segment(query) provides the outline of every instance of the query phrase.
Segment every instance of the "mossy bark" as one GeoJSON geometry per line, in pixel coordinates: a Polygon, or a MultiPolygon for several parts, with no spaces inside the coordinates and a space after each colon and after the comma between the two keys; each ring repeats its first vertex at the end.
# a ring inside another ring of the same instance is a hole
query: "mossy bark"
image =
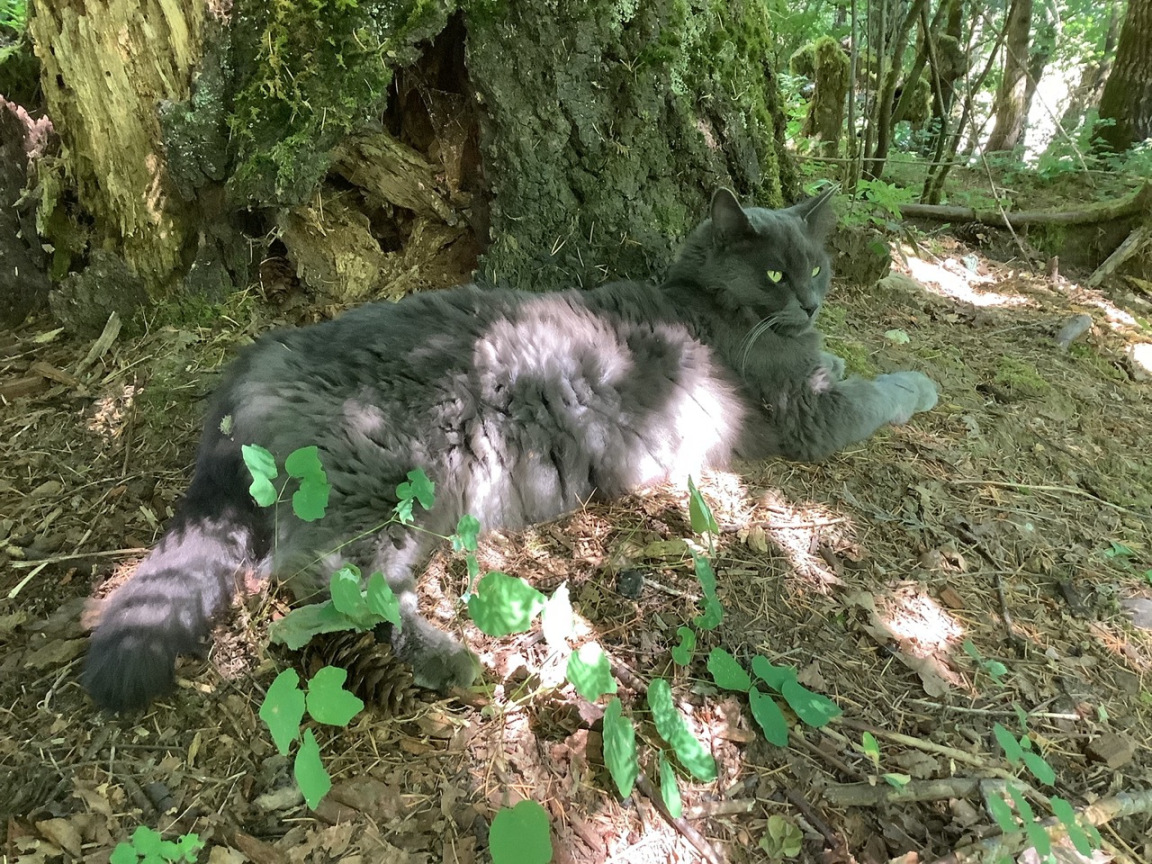
{"type": "Polygon", "coordinates": [[[237,0],[220,28],[189,24],[188,0],[147,0],[129,10],[122,0],[97,0],[105,17],[130,35],[130,67],[147,66],[148,74],[125,81],[103,45],[121,45],[68,0],[46,0],[33,31],[48,79],[62,74],[65,85],[48,101],[65,123],[82,201],[98,224],[103,245],[118,249],[151,286],[212,266],[233,271],[240,225],[252,236],[268,230],[303,282],[331,302],[346,303],[459,281],[478,265],[483,279],[535,290],[586,285],[619,276],[652,277],[668,263],[674,245],[704,213],[713,189],[726,184],[750,201],[774,207],[795,196],[796,181],[785,155],[768,20],[760,0],[316,0],[301,4],[237,0]],[[135,38],[141,15],[168,28],[151,39],[135,38]],[[116,99],[97,98],[106,67],[115,68],[116,99]],[[186,32],[176,33],[172,10],[183,10],[186,32]]]}
{"type": "Polygon", "coordinates": [[[187,209],[168,184],[156,107],[161,100],[181,101],[188,97],[192,73],[200,59],[206,5],[192,0],[43,0],[35,4],[28,24],[41,65],[41,79],[48,113],[64,145],[63,159],[81,205],[91,214],[95,225],[94,246],[118,251],[132,270],[154,289],[164,284],[178,264],[189,230],[187,209]]]}

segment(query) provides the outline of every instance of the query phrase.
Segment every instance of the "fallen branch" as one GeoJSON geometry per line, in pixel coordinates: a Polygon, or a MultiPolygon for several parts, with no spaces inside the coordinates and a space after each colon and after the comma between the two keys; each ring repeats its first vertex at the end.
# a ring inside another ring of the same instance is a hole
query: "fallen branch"
{"type": "Polygon", "coordinates": [[[899,205],[903,218],[921,218],[953,222],[978,222],[989,226],[1017,228],[1029,225],[1058,225],[1093,224],[1133,216],[1147,210],[1152,202],[1152,183],[1146,182],[1141,188],[1122,198],[1112,201],[1094,203],[1075,210],[1047,210],[1017,211],[981,210],[960,206],[911,203],[899,205]]]}

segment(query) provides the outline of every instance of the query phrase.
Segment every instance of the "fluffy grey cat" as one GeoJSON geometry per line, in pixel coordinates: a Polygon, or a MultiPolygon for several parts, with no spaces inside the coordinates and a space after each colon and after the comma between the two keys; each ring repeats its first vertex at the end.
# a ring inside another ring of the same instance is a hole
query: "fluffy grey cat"
{"type": "Polygon", "coordinates": [[[389,517],[406,472],[420,466],[437,484],[436,507],[417,519],[432,532],[450,534],[465,512],[489,528],[515,528],[556,516],[593,497],[609,497],[727,463],[732,457],[818,460],[937,403],[936,386],[918,371],[842,380],[844,363],[823,350],[814,322],[831,274],[822,241],[834,222],[829,192],[784,210],[746,209],[724,188],[713,197],[710,216],[691,233],[663,285],[617,282],[590,291],[538,294],[467,286],[363,306],[331,322],[269,334],[245,351],[230,368],[209,406],[192,483],[165,535],[129,581],[108,599],[91,640],[83,682],[97,703],[112,710],[138,709],[172,686],[176,655],[201,649],[216,614],[227,605],[244,568],[286,575],[298,599],[317,600],[342,560],[357,564],[365,574],[381,570],[401,600],[402,626],[393,633],[394,646],[424,686],[439,688],[470,683],[477,671],[472,654],[419,615],[415,590],[417,570],[431,550],[430,534],[396,526],[360,537],[389,517]],[[281,459],[297,448],[317,444],[332,489],[326,518],[305,524],[284,507],[277,516],[253,504],[240,446],[260,443],[281,459]]]}

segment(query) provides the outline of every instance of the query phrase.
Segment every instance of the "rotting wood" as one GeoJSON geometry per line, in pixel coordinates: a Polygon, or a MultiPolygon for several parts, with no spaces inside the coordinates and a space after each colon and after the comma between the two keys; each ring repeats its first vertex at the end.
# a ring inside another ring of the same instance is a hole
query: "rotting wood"
{"type": "Polygon", "coordinates": [[[903,218],[925,218],[939,221],[960,222],[977,222],[994,227],[1006,227],[1017,228],[1029,225],[1060,225],[1093,224],[1134,216],[1148,209],[1152,203],[1152,183],[1146,182],[1141,188],[1120,199],[1092,204],[1073,210],[1043,210],[1017,211],[979,210],[972,208],[948,205],[935,205],[912,203],[899,205],[903,218]]]}
{"type": "Polygon", "coordinates": [[[459,218],[442,193],[436,181],[436,172],[432,165],[417,151],[383,132],[350,138],[340,144],[333,152],[333,169],[353,184],[361,188],[374,203],[396,205],[426,216],[436,216],[452,227],[459,218]]]}
{"type": "Polygon", "coordinates": [[[1120,266],[1137,253],[1152,239],[1152,227],[1146,223],[1137,226],[1112,254],[1092,273],[1087,282],[1088,287],[1097,287],[1102,284],[1104,280],[1113,275],[1120,266]]]}
{"type": "Polygon", "coordinates": [[[980,782],[979,778],[954,776],[935,780],[912,781],[900,788],[884,785],[872,785],[868,783],[835,784],[825,787],[822,792],[824,799],[834,807],[855,806],[875,806],[900,802],[923,801],[934,801],[967,797],[975,792],[980,782]]]}

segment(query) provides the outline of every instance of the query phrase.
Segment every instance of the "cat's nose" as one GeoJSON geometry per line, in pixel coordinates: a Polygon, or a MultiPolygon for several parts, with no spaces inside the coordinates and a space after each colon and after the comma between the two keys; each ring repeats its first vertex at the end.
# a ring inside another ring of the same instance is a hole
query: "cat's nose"
{"type": "Polygon", "coordinates": [[[807,314],[810,319],[814,317],[819,308],[819,304],[807,305],[809,304],[802,304],[802,308],[807,314]]]}

